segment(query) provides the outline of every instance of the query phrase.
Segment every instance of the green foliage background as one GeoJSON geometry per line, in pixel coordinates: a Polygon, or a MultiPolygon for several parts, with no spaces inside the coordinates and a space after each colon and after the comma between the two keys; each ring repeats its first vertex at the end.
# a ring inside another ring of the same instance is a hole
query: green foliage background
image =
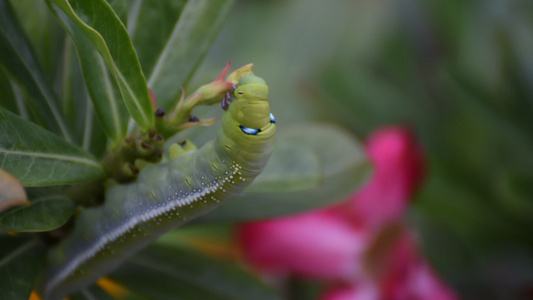
{"type": "Polygon", "coordinates": [[[273,87],[273,111],[283,122],[297,122],[310,119],[341,123],[363,138],[378,127],[391,124],[405,124],[417,133],[429,156],[429,174],[425,185],[414,203],[410,216],[413,226],[419,233],[426,253],[439,273],[466,299],[530,299],[533,285],[533,201],[533,117],[533,5],[530,1],[512,0],[508,1],[486,0],[316,1],[239,1],[235,8],[236,18],[230,18],[211,50],[203,67],[209,68],[216,60],[232,57],[238,64],[243,61],[254,61],[273,87]],[[240,43],[233,39],[236,34],[240,43]]]}
{"type": "MultiPolygon", "coordinates": [[[[278,151],[285,157],[301,157],[300,165],[309,167],[277,183],[268,180],[287,173],[281,168],[270,169],[255,190],[175,233],[143,252],[110,277],[134,290],[126,296],[132,299],[186,299],[192,295],[204,299],[275,299],[281,296],[235,262],[212,259],[183,243],[183,235],[192,234],[230,238],[230,225],[209,225],[214,221],[230,222],[292,213],[341,200],[361,183],[367,169],[360,145],[347,132],[328,125],[297,125],[303,122],[323,121],[342,125],[361,138],[383,125],[404,124],[415,130],[428,154],[429,170],[427,181],[414,203],[409,218],[435,268],[464,299],[530,299],[533,287],[533,188],[533,122],[533,4],[526,0],[404,0],[322,1],[318,0],[270,1],[109,1],[131,38],[130,50],[123,52],[129,41],[110,39],[106,49],[75,24],[77,20],[60,11],[55,12],[74,37],[75,45],[47,6],[60,5],[66,1],[11,1],[21,27],[10,27],[4,0],[0,9],[0,77],[1,105],[0,142],[12,138],[12,128],[21,130],[25,137],[14,141],[19,149],[61,155],[61,165],[88,180],[101,176],[93,163],[104,154],[107,145],[117,145],[127,134],[130,114],[142,127],[148,96],[146,86],[154,91],[162,108],[171,108],[183,85],[188,91],[215,78],[228,60],[237,66],[253,62],[255,72],[265,78],[271,88],[272,111],[278,120],[278,132],[288,132],[278,151]],[[331,136],[332,131],[340,138],[328,150],[311,143],[331,136]],[[332,167],[337,159],[349,162],[350,178],[332,167]],[[24,118],[66,138],[60,142],[48,142],[58,138],[33,127],[24,118]],[[316,165],[330,167],[329,186],[315,180],[326,173],[316,165]],[[138,89],[126,96],[119,87],[140,82],[138,89]],[[302,135],[310,142],[303,147],[287,142],[302,135]],[[262,203],[264,210],[244,206],[250,198],[262,203]],[[324,195],[341,187],[340,193],[327,199],[324,195]],[[137,100],[145,109],[129,110],[137,100]],[[112,74],[115,67],[125,76],[124,80],[112,74]],[[304,192],[295,187],[316,182],[304,192]],[[135,66],[132,51],[136,52],[141,70],[135,66]],[[308,192],[311,188],[322,189],[322,193],[308,192]],[[348,149],[338,157],[338,149],[348,149]],[[14,111],[20,118],[4,111],[14,111]]],[[[43,246],[28,234],[13,238],[0,230],[0,298],[26,299],[44,261],[43,246]]],[[[72,203],[60,197],[57,188],[26,188],[30,199],[45,208],[45,216],[60,211],[72,215],[72,203]]],[[[24,185],[36,186],[73,183],[54,175],[24,171],[35,176],[24,185]]],[[[199,144],[213,137],[214,128],[185,131],[179,138],[190,138],[199,144]]],[[[113,29],[118,23],[97,13],[93,17],[82,15],[83,21],[113,29]]],[[[76,296],[80,299],[112,297],[95,286],[76,296]]],[[[216,115],[218,109],[203,109],[199,115],[216,115]]],[[[8,222],[36,227],[34,223],[14,222],[12,213],[8,222]]],[[[48,230],[52,220],[46,219],[42,228],[48,230]]]]}

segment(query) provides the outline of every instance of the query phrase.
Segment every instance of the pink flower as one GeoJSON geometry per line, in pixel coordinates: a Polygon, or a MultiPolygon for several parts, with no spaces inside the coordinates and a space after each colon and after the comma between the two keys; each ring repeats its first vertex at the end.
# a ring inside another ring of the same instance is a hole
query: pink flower
{"type": "Polygon", "coordinates": [[[409,232],[404,230],[396,237],[396,241],[392,247],[387,251],[386,256],[379,262],[381,270],[375,270],[368,276],[359,281],[335,287],[331,289],[322,295],[321,300],[433,300],[454,300],[458,299],[454,292],[447,287],[437,276],[430,267],[420,255],[417,250],[413,239],[409,232]]]}
{"type": "Polygon", "coordinates": [[[410,232],[404,230],[398,238],[396,244],[389,250],[389,265],[385,265],[382,271],[382,276],[376,280],[382,295],[381,299],[402,299],[423,300],[427,299],[438,300],[448,300],[457,299],[457,296],[447,287],[442,282],[432,270],[428,264],[418,252],[414,238],[410,232]]]}
{"type": "Polygon", "coordinates": [[[378,291],[375,285],[365,282],[364,283],[348,285],[349,286],[341,286],[330,290],[325,293],[321,298],[321,300],[369,300],[378,299],[378,291]]]}
{"type": "Polygon", "coordinates": [[[395,239],[393,246],[388,249],[382,258],[373,268],[366,278],[357,282],[333,288],[322,295],[322,300],[412,300],[455,300],[459,298],[446,286],[441,281],[417,251],[415,242],[411,234],[404,229],[395,239]]]}
{"type": "Polygon", "coordinates": [[[375,163],[375,173],[372,179],[363,189],[344,204],[343,210],[348,214],[348,218],[358,225],[370,230],[377,230],[389,222],[397,220],[403,216],[414,193],[422,181],[425,167],[423,154],[410,132],[403,128],[393,127],[379,130],[372,134],[368,140],[366,147],[368,156],[375,163]]]}
{"type": "Polygon", "coordinates": [[[238,230],[238,237],[246,259],[261,272],[272,275],[291,275],[326,280],[336,285],[323,296],[323,300],[408,300],[436,299],[441,300],[457,299],[453,293],[436,277],[417,251],[416,244],[407,229],[399,225],[414,193],[421,183],[425,169],[423,155],[410,132],[402,128],[392,127],[382,129],[374,133],[368,140],[366,149],[369,157],[375,164],[375,172],[369,183],[361,190],[345,203],[324,209],[293,216],[244,224],[238,230]]]}
{"type": "Polygon", "coordinates": [[[357,262],[365,244],[360,233],[352,227],[348,221],[340,217],[336,212],[324,210],[279,219],[249,223],[239,227],[239,238],[245,254],[249,262],[263,272],[273,275],[292,274],[307,277],[323,279],[338,278],[347,280],[354,277],[359,271],[357,262]]]}
{"type": "Polygon", "coordinates": [[[447,286],[438,278],[430,267],[430,266],[424,263],[413,273],[412,286],[413,293],[417,299],[423,300],[424,299],[443,300],[447,300],[458,299],[454,292],[447,286]]]}

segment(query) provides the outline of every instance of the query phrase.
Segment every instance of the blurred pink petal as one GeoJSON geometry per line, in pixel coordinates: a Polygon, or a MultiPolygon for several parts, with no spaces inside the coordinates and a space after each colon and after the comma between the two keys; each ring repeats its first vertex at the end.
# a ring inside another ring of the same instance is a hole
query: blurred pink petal
{"type": "Polygon", "coordinates": [[[412,284],[412,288],[417,299],[449,300],[453,300],[458,299],[454,292],[441,281],[427,264],[423,264],[414,272],[411,284],[412,284]]]}
{"type": "Polygon", "coordinates": [[[351,279],[358,273],[360,266],[358,262],[362,249],[366,243],[358,232],[352,228],[349,223],[334,212],[326,211],[317,211],[285,218],[249,223],[240,227],[239,237],[245,256],[252,265],[269,274],[290,274],[313,278],[328,279],[351,279]]]}
{"type": "Polygon", "coordinates": [[[319,298],[322,300],[380,300],[378,291],[374,285],[370,284],[359,284],[355,285],[342,287],[338,287],[327,292],[319,298]]]}
{"type": "Polygon", "coordinates": [[[413,238],[409,232],[404,231],[402,235],[396,239],[396,243],[385,253],[388,257],[383,258],[381,272],[370,274],[365,278],[361,278],[347,286],[337,287],[326,292],[320,299],[323,300],[458,300],[457,296],[445,283],[440,280],[417,250],[416,245],[413,238]]]}
{"type": "Polygon", "coordinates": [[[383,283],[375,282],[374,283],[366,281],[354,283],[353,285],[334,288],[328,291],[319,298],[322,300],[455,300],[459,299],[452,290],[439,280],[426,263],[418,266],[414,267],[401,278],[396,278],[391,282],[387,282],[389,286],[384,286],[383,283]]]}
{"type": "Polygon", "coordinates": [[[422,152],[411,133],[407,130],[399,127],[388,127],[377,131],[371,135],[367,142],[367,153],[369,157],[375,164],[375,173],[368,184],[348,201],[346,210],[351,220],[357,225],[371,230],[378,229],[382,226],[403,216],[414,193],[420,184],[424,173],[424,157],[422,152]]]}
{"type": "Polygon", "coordinates": [[[380,283],[384,299],[399,300],[423,300],[427,299],[438,300],[454,300],[458,298],[453,291],[442,282],[431,269],[417,249],[415,241],[412,235],[408,232],[404,232],[403,236],[399,238],[396,244],[391,249],[389,263],[385,268],[382,278],[377,279],[380,283]]]}
{"type": "Polygon", "coordinates": [[[400,127],[389,127],[378,131],[369,138],[367,145],[367,151],[370,158],[375,164],[375,173],[369,184],[345,203],[321,210],[284,218],[243,224],[239,229],[239,238],[245,256],[249,262],[263,272],[275,275],[295,275],[320,279],[339,280],[342,285],[327,292],[321,299],[328,300],[452,300],[458,297],[436,277],[417,250],[415,241],[410,232],[398,222],[403,216],[414,193],[422,181],[424,170],[424,155],[410,132],[400,127]]]}

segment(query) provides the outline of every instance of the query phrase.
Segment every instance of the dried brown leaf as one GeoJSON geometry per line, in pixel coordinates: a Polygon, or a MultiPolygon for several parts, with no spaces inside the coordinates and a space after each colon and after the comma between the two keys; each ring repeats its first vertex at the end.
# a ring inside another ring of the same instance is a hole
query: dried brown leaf
{"type": "Polygon", "coordinates": [[[10,174],[4,170],[0,169],[0,212],[1,212],[8,208],[13,206],[26,204],[30,204],[27,198],[26,193],[20,181],[10,174]]]}

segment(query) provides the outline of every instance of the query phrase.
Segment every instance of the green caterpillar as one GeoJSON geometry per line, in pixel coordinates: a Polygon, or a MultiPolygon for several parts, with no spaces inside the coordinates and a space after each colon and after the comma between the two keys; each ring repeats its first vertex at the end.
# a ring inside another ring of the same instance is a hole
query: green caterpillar
{"type": "Polygon", "coordinates": [[[263,169],[271,153],[276,129],[275,121],[270,111],[268,100],[268,87],[263,79],[252,75],[242,77],[236,88],[230,105],[224,101],[226,106],[222,119],[222,127],[216,139],[206,144],[198,150],[186,152],[171,158],[169,162],[150,165],[140,171],[137,181],[127,184],[117,185],[106,191],[106,203],[100,207],[87,209],[79,215],[72,233],[51,251],[44,281],[42,295],[45,300],[61,299],[88,285],[113,270],[123,261],[164,233],[175,228],[194,217],[207,212],[223,201],[234,197],[242,192],[263,169]]]}

